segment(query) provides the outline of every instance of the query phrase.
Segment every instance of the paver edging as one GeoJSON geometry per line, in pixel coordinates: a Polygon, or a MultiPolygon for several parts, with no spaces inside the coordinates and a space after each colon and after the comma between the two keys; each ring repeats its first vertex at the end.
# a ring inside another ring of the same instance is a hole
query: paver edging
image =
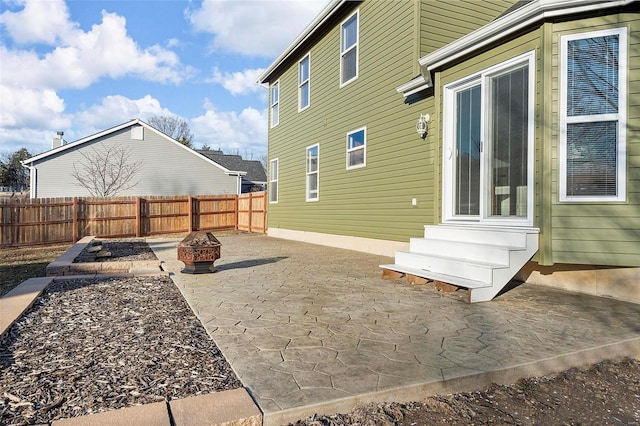
{"type": "Polygon", "coordinates": [[[0,311],[3,315],[0,315],[0,337],[23,315],[22,314],[32,306],[36,299],[54,279],[50,277],[37,277],[28,279],[11,290],[0,299],[0,311]]]}
{"type": "Polygon", "coordinates": [[[263,413],[263,426],[276,426],[302,420],[314,414],[327,415],[350,412],[359,406],[371,403],[379,403],[392,401],[399,403],[417,401],[438,394],[450,394],[462,392],[468,392],[486,388],[493,383],[504,384],[509,384],[523,378],[556,374],[570,368],[581,367],[607,360],[629,357],[640,360],[640,337],[622,341],[552,357],[497,370],[493,370],[439,381],[434,381],[400,387],[309,405],[279,411],[263,413]]]}
{"type": "Polygon", "coordinates": [[[119,409],[105,411],[83,416],[73,417],[54,420],[50,426],[113,426],[121,424],[135,424],[149,426],[166,426],[171,425],[171,420],[165,402],[156,402],[154,403],[126,407],[119,409]]]}
{"type": "Polygon", "coordinates": [[[66,276],[83,275],[94,273],[102,275],[107,274],[134,274],[128,276],[139,275],[153,275],[153,268],[157,269],[158,275],[162,275],[161,260],[122,261],[104,262],[86,262],[74,263],[74,261],[87,246],[91,244],[96,236],[86,236],[81,239],[55,260],[47,265],[46,270],[46,276],[66,276]]]}
{"type": "Polygon", "coordinates": [[[60,419],[52,422],[51,426],[112,426],[122,424],[136,424],[148,426],[164,425],[181,426],[200,426],[204,424],[222,426],[262,426],[262,413],[258,407],[251,398],[245,388],[228,390],[178,399],[167,402],[159,402],[127,407],[76,417],[60,419]]]}

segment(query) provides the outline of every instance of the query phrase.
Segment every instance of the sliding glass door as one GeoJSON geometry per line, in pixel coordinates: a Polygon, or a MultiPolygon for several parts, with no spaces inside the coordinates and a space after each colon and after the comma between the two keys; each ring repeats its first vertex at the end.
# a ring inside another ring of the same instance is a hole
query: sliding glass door
{"type": "Polygon", "coordinates": [[[532,54],[493,68],[460,83],[445,86],[445,127],[444,142],[445,146],[444,181],[444,219],[449,221],[492,222],[532,225],[532,202],[533,94],[532,69],[532,54]]]}

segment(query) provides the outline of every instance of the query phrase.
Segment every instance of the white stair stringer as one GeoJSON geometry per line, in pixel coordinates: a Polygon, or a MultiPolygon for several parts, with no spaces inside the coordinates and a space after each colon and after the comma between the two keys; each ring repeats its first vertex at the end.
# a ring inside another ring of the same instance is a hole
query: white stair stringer
{"type": "Polygon", "coordinates": [[[380,265],[381,268],[443,282],[469,289],[470,293],[469,299],[471,303],[491,300],[505,287],[522,267],[531,259],[538,249],[538,229],[531,228],[449,225],[426,225],[424,238],[411,238],[409,252],[396,252],[395,263],[391,265],[380,265]]]}

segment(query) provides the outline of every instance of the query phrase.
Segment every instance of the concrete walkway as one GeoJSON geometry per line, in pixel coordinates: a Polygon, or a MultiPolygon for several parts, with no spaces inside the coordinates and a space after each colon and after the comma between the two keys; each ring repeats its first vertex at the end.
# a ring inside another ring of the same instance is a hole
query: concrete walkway
{"type": "Polygon", "coordinates": [[[221,260],[216,261],[218,273],[198,275],[181,274],[183,264],[175,259],[177,240],[147,240],[170,275],[264,413],[264,425],[285,424],[315,413],[330,414],[349,411],[357,405],[368,402],[420,400],[427,395],[482,388],[493,382],[510,382],[527,375],[544,374],[605,359],[626,356],[640,357],[640,305],[560,291],[545,287],[522,285],[490,302],[478,304],[466,304],[461,296],[440,294],[430,284],[412,285],[401,279],[383,281],[378,265],[391,262],[389,258],[251,234],[219,236],[222,246],[221,260]]]}

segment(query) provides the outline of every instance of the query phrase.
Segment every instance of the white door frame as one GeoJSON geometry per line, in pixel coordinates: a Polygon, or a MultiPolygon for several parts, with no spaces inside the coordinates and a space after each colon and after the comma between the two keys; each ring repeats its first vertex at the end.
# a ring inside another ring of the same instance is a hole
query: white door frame
{"type": "Polygon", "coordinates": [[[442,215],[444,223],[496,225],[505,226],[533,226],[534,200],[534,176],[535,106],[535,85],[536,79],[535,52],[531,51],[515,57],[460,80],[445,85],[443,89],[443,178],[442,215]],[[489,173],[491,160],[487,154],[490,128],[488,124],[488,110],[490,106],[490,100],[488,94],[489,78],[525,65],[528,66],[528,83],[527,176],[527,211],[526,216],[491,216],[489,202],[489,173]],[[479,84],[481,85],[481,133],[482,143],[480,173],[480,214],[476,216],[455,215],[454,211],[455,196],[454,178],[455,122],[455,96],[458,91],[468,89],[479,84]]]}

